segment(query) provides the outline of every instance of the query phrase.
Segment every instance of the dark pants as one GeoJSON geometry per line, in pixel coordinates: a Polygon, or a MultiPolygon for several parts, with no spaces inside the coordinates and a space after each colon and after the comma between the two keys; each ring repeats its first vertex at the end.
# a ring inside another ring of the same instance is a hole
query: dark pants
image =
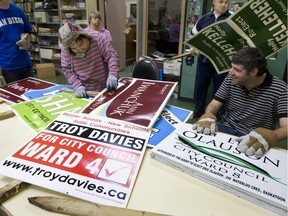
{"type": "Polygon", "coordinates": [[[34,76],[33,69],[32,67],[27,67],[23,68],[15,70],[2,70],[3,75],[5,80],[7,84],[12,82],[24,79],[29,77],[33,77],[34,76]]]}
{"type": "MultiPolygon", "coordinates": [[[[200,60],[198,60],[197,70],[196,70],[195,91],[194,98],[196,105],[195,103],[194,115],[195,117],[199,117],[204,114],[206,105],[206,102],[209,86],[212,78],[213,82],[213,88],[212,97],[213,97],[220,86],[227,75],[229,73],[219,74],[218,74],[214,68],[214,67],[210,62],[206,63],[205,63],[200,60]]],[[[217,117],[219,116],[220,117],[224,112],[224,107],[218,112],[217,117]]]]}
{"type": "Polygon", "coordinates": [[[229,134],[240,137],[241,136],[246,135],[244,134],[243,133],[236,130],[232,128],[222,124],[223,123],[217,122],[217,127],[218,131],[228,134],[229,134]]]}

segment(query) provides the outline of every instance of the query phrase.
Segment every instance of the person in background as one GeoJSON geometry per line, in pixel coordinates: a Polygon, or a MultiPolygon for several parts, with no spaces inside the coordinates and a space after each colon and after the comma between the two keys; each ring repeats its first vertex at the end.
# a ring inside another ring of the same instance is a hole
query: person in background
{"type": "MultiPolygon", "coordinates": [[[[207,58],[202,55],[198,56],[198,62],[196,71],[195,90],[194,101],[195,99],[195,106],[193,118],[199,118],[205,112],[206,102],[209,86],[212,78],[213,81],[213,90],[212,94],[213,96],[225,78],[228,73],[221,74],[219,75],[216,71],[213,65],[207,58]]],[[[206,27],[218,21],[223,20],[227,18],[231,15],[228,10],[228,6],[229,0],[213,0],[214,10],[204,15],[198,20],[196,24],[191,31],[190,39],[201,30],[206,27]]],[[[225,111],[221,110],[219,113],[218,118],[225,111]]]]}
{"type": "Polygon", "coordinates": [[[61,48],[61,64],[63,72],[66,77],[69,84],[73,86],[75,93],[77,97],[87,97],[86,91],[101,91],[106,87],[108,91],[113,91],[117,88],[119,73],[119,64],[120,66],[119,58],[117,53],[110,43],[106,40],[102,34],[98,34],[96,31],[88,32],[82,29],[80,26],[67,22],[59,30],[59,44],[61,48]]]}
{"type": "Polygon", "coordinates": [[[131,13],[129,18],[127,22],[129,25],[136,25],[137,24],[137,20],[133,14],[131,13]]]}
{"type": "Polygon", "coordinates": [[[22,9],[6,0],[0,0],[0,68],[2,69],[2,73],[6,83],[14,82],[25,78],[34,76],[33,71],[32,62],[29,54],[27,50],[30,48],[30,37],[29,33],[32,29],[28,20],[22,9]]]}
{"type": "Polygon", "coordinates": [[[245,153],[249,156],[253,155],[257,158],[261,158],[268,149],[276,145],[279,140],[287,139],[287,116],[288,110],[287,103],[288,93],[286,83],[278,78],[270,74],[267,68],[267,60],[259,48],[245,48],[236,52],[232,58],[232,67],[229,73],[216,93],[213,99],[206,108],[206,112],[201,117],[191,128],[199,133],[204,132],[204,134],[215,134],[218,127],[218,131],[241,137],[235,139],[240,142],[238,147],[239,151],[245,153]],[[216,122],[216,113],[222,106],[226,107],[225,112],[220,122],[216,122]],[[276,126],[279,120],[279,127],[276,126]]]}
{"type": "Polygon", "coordinates": [[[91,11],[89,14],[88,21],[89,19],[89,25],[85,30],[85,31],[90,32],[94,30],[95,31],[99,32],[99,33],[104,35],[105,39],[111,43],[112,43],[112,37],[109,31],[102,26],[101,21],[102,23],[102,18],[100,12],[98,11],[91,11]]]}
{"type": "Polygon", "coordinates": [[[170,53],[178,54],[179,41],[180,27],[180,17],[178,15],[174,15],[172,21],[172,22],[169,26],[169,39],[170,53]]]}

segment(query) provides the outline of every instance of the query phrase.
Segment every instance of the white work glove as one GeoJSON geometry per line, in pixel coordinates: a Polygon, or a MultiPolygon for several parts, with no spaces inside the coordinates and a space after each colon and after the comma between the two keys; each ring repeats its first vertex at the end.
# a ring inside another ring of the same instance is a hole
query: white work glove
{"type": "Polygon", "coordinates": [[[30,40],[30,36],[31,35],[22,33],[21,35],[21,39],[15,43],[19,46],[20,51],[21,50],[29,50],[29,49],[31,45],[30,40]]]}
{"type": "Polygon", "coordinates": [[[86,90],[84,86],[79,86],[75,91],[75,95],[80,98],[84,98],[88,96],[87,95],[86,90]]]}
{"type": "Polygon", "coordinates": [[[106,82],[106,87],[108,91],[108,92],[113,91],[115,91],[116,90],[118,85],[118,81],[117,77],[116,77],[113,75],[109,75],[106,82]]]}
{"type": "Polygon", "coordinates": [[[269,149],[271,147],[277,143],[279,139],[277,135],[274,131],[268,129],[262,128],[257,128],[248,134],[235,139],[236,141],[240,142],[238,146],[239,151],[246,154],[246,155],[250,156],[254,155],[257,158],[261,158],[269,149]]]}
{"type": "Polygon", "coordinates": [[[207,135],[214,134],[215,134],[217,130],[216,125],[216,116],[210,113],[204,113],[197,122],[193,124],[192,128],[194,131],[195,129],[197,133],[200,133],[205,132],[203,133],[207,135]]]}

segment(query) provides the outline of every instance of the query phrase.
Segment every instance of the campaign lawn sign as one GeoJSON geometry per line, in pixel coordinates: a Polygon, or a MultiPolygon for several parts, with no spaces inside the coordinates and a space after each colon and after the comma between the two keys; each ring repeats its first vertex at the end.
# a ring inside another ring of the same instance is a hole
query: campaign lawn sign
{"type": "Polygon", "coordinates": [[[227,19],[215,23],[201,30],[191,39],[185,41],[185,44],[194,48],[210,60],[219,74],[229,71],[231,64],[231,59],[235,52],[246,47],[257,47],[261,49],[266,57],[267,58],[274,55],[281,50],[287,47],[287,0],[258,0],[254,1],[249,1],[227,19]]]}
{"type": "Polygon", "coordinates": [[[163,110],[162,110],[161,114],[154,125],[151,131],[150,139],[148,141],[148,146],[153,147],[157,145],[171,133],[174,131],[176,126],[181,122],[186,122],[192,116],[193,112],[189,110],[174,106],[168,105],[167,104],[163,110]]]}
{"type": "Polygon", "coordinates": [[[63,92],[56,94],[38,98],[31,100],[12,105],[11,106],[12,111],[22,120],[23,120],[25,124],[35,132],[39,133],[43,129],[60,114],[64,112],[69,112],[78,113],[82,111],[85,106],[89,103],[89,100],[84,99],[76,97],[74,93],[63,92]]]}
{"type": "Polygon", "coordinates": [[[151,129],[154,124],[167,103],[177,85],[177,82],[160,81],[143,79],[129,78],[125,77],[120,80],[120,84],[116,91],[112,92],[109,92],[105,89],[96,96],[84,109],[82,113],[88,114],[92,116],[96,116],[98,115],[116,119],[129,123],[136,126],[151,129]]]}
{"type": "Polygon", "coordinates": [[[24,101],[26,100],[21,97],[17,95],[5,90],[1,88],[0,89],[0,99],[4,101],[10,103],[8,104],[12,104],[19,103],[24,101]]]}
{"type": "Polygon", "coordinates": [[[66,89],[73,90],[73,86],[69,85],[55,85],[57,86],[52,86],[44,89],[30,90],[22,94],[22,98],[23,96],[26,100],[30,100],[46,96],[58,94],[62,91],[59,90],[64,89],[66,89]]]}
{"type": "Polygon", "coordinates": [[[0,89],[0,98],[9,103],[13,104],[25,101],[27,99],[24,97],[21,95],[28,91],[34,89],[42,89],[47,88],[53,86],[57,85],[56,84],[39,79],[32,77],[28,78],[10,83],[1,88],[0,89]]]}
{"type": "Polygon", "coordinates": [[[268,209],[281,215],[287,215],[287,209],[288,190],[287,183],[287,162],[288,154],[286,150],[270,149],[261,159],[257,159],[253,156],[249,157],[242,153],[237,149],[238,142],[236,142],[232,136],[218,132],[215,136],[211,136],[198,133],[192,130],[192,124],[182,123],[177,125],[176,129],[160,143],[151,150],[151,157],[165,164],[197,178],[242,198],[268,209]]]}
{"type": "Polygon", "coordinates": [[[100,204],[125,208],[129,199],[145,150],[150,133],[147,129],[136,127],[127,124],[114,119],[98,116],[93,117],[85,114],[64,112],[54,120],[43,130],[9,157],[1,162],[0,167],[0,173],[7,176],[72,196],[92,202],[100,204]]]}

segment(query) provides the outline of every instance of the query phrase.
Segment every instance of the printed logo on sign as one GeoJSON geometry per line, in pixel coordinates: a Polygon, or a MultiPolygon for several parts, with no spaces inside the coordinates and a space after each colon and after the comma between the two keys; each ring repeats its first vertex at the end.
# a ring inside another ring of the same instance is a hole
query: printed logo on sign
{"type": "Polygon", "coordinates": [[[107,159],[105,163],[99,173],[97,177],[107,180],[125,185],[126,185],[128,181],[133,168],[133,164],[123,162],[116,160],[111,159],[107,159]]]}

